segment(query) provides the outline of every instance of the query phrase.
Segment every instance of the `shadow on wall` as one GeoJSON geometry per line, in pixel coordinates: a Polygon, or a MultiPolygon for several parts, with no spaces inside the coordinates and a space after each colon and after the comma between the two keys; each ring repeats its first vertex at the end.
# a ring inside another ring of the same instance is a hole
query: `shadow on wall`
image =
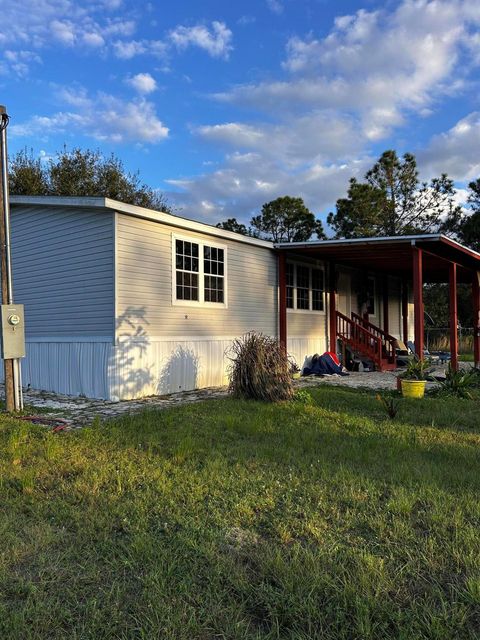
{"type": "Polygon", "coordinates": [[[155,380],[153,366],[149,358],[150,340],[144,326],[149,324],[146,318],[146,310],[144,306],[139,307],[129,306],[122,315],[118,316],[116,320],[117,337],[120,344],[115,350],[112,366],[113,370],[111,377],[112,383],[112,399],[137,397],[153,386],[155,380]]]}
{"type": "Polygon", "coordinates": [[[157,389],[158,394],[174,393],[179,391],[195,389],[198,388],[199,362],[199,358],[191,349],[178,346],[171,354],[161,372],[157,389]]]}

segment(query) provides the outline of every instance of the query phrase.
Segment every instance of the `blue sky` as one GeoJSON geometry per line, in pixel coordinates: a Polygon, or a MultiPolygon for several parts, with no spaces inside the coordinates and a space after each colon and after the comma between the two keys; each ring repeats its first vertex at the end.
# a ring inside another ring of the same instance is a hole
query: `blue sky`
{"type": "Polygon", "coordinates": [[[480,100],[479,85],[480,45],[480,3],[476,0],[406,0],[399,2],[304,0],[246,0],[237,4],[218,0],[137,3],[126,0],[85,0],[81,3],[64,0],[3,0],[0,30],[0,101],[7,105],[11,118],[9,141],[11,154],[25,146],[46,160],[65,145],[97,148],[106,154],[113,151],[132,172],[138,169],[144,182],[163,191],[183,215],[215,223],[232,215],[245,221],[267,201],[281,195],[299,195],[322,218],[345,193],[350,176],[361,177],[385,148],[415,152],[424,179],[446,172],[458,183],[460,200],[467,181],[480,176],[480,100]]]}

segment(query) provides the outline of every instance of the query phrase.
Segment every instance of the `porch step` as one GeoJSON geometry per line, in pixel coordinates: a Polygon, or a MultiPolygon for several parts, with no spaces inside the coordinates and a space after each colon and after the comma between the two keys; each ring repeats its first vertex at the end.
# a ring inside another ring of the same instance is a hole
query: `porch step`
{"type": "Polygon", "coordinates": [[[394,348],[395,338],[356,314],[352,313],[352,319],[336,311],[337,327],[337,337],[351,350],[353,354],[362,359],[371,361],[377,370],[384,371],[394,370],[396,367],[395,346],[394,348]]]}

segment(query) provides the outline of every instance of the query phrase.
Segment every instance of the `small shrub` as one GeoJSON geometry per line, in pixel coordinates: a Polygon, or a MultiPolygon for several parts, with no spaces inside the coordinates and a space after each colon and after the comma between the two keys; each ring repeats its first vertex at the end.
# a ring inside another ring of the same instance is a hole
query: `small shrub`
{"type": "Polygon", "coordinates": [[[291,380],[289,357],[277,340],[261,333],[251,332],[234,341],[227,355],[231,362],[229,368],[229,391],[236,397],[266,401],[271,402],[292,399],[294,392],[291,380]]]}
{"type": "Polygon", "coordinates": [[[385,395],[377,394],[376,398],[380,403],[389,418],[393,420],[397,416],[400,406],[401,398],[397,398],[391,395],[385,395]]]}
{"type": "Polygon", "coordinates": [[[450,363],[446,372],[445,380],[441,382],[439,387],[435,391],[435,395],[447,397],[457,397],[467,399],[472,399],[472,390],[476,388],[480,388],[480,372],[473,367],[466,369],[454,370],[450,363]]]}
{"type": "Polygon", "coordinates": [[[303,389],[298,389],[294,394],[292,401],[299,404],[304,405],[311,405],[313,404],[313,400],[311,394],[307,391],[303,389]]]}

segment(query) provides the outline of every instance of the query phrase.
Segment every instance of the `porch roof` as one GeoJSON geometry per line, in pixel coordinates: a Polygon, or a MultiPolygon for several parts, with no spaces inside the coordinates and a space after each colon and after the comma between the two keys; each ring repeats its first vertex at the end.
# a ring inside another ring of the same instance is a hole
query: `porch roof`
{"type": "Polygon", "coordinates": [[[281,243],[274,245],[278,251],[331,262],[340,265],[398,276],[405,279],[411,278],[413,268],[412,255],[414,246],[423,250],[423,282],[448,282],[450,262],[457,263],[457,281],[468,283],[472,282],[472,272],[480,271],[480,254],[441,234],[403,236],[315,241],[287,243],[281,243]]]}

